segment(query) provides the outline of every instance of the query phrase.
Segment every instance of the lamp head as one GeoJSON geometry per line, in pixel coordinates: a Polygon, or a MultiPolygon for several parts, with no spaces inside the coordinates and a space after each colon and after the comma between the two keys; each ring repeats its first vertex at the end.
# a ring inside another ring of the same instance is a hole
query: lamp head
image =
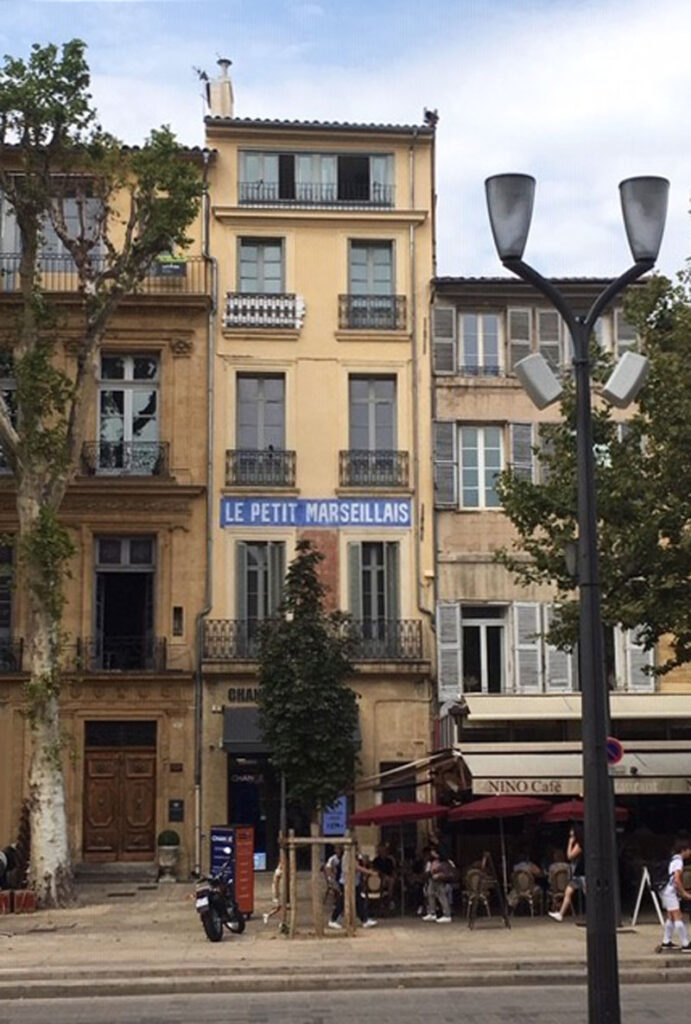
{"type": "Polygon", "coordinates": [[[535,190],[535,180],[532,176],[524,174],[502,174],[489,177],[485,182],[486,197],[491,227],[497,251],[502,261],[522,258],[531,222],[535,190]]]}
{"type": "Polygon", "coordinates": [[[666,219],[669,190],[669,181],[661,177],[636,177],[624,180],[619,185],[623,216],[630,249],[636,261],[655,261],[658,254],[666,219]]]}

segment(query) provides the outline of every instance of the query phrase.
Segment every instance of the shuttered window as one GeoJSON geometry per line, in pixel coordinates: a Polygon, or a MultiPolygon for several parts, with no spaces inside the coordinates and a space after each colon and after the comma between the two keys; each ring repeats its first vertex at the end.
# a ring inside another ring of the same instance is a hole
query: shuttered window
{"type": "Polygon", "coordinates": [[[546,638],[554,617],[554,609],[552,605],[545,605],[542,609],[543,617],[544,653],[545,661],[544,665],[545,687],[546,692],[572,692],[578,688],[575,682],[575,659],[573,654],[559,649],[549,643],[546,638]]]}
{"type": "Polygon", "coordinates": [[[538,351],[549,363],[553,370],[558,371],[562,363],[562,325],[561,318],[556,311],[546,310],[538,310],[538,351]]]}
{"type": "Polygon", "coordinates": [[[435,373],[454,373],[456,369],[456,324],[457,316],[455,307],[449,306],[433,306],[432,311],[433,360],[435,373]]]}
{"type": "Polygon", "coordinates": [[[503,440],[501,426],[462,426],[459,431],[460,491],[462,508],[488,508],[499,507],[500,502],[496,487],[497,478],[503,468],[503,440]]]}
{"type": "Polygon", "coordinates": [[[456,450],[457,432],[457,423],[450,421],[436,421],[434,425],[433,438],[435,507],[440,508],[453,508],[457,506],[457,483],[458,471],[456,450]]]}
{"type": "Polygon", "coordinates": [[[533,425],[529,423],[511,423],[510,428],[511,450],[511,465],[514,474],[531,482],[534,478],[533,431],[533,425]]]}
{"type": "Polygon", "coordinates": [[[261,622],[275,614],[280,603],[285,570],[285,544],[281,542],[237,542],[235,574],[236,584],[236,617],[246,624],[250,638],[261,622]]]}
{"type": "Polygon", "coordinates": [[[518,692],[527,693],[540,692],[542,688],[541,629],[540,605],[536,603],[519,602],[513,605],[514,635],[514,661],[515,681],[518,692]]]}
{"type": "Polygon", "coordinates": [[[499,315],[492,313],[483,314],[465,313],[460,317],[460,373],[470,376],[498,376],[501,369],[499,315]]]}
{"type": "Polygon", "coordinates": [[[440,703],[459,698],[461,691],[462,668],[461,655],[461,624],[460,605],[456,603],[440,603],[437,607],[436,621],[437,625],[438,683],[438,698],[440,703]]]}
{"type": "Polygon", "coordinates": [[[364,623],[372,623],[397,621],[400,616],[399,542],[354,542],[348,544],[349,588],[349,610],[353,618],[364,623]]]}
{"type": "Polygon", "coordinates": [[[531,319],[531,311],[527,309],[508,309],[508,357],[509,369],[513,370],[517,362],[531,354],[532,348],[531,319]]]}

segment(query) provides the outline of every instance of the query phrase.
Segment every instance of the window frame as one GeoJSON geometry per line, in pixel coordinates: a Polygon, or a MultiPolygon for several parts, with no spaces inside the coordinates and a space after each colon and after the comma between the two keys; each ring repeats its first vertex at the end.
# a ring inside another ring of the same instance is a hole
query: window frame
{"type": "Polygon", "coordinates": [[[460,421],[457,426],[458,492],[459,509],[478,511],[501,510],[501,504],[495,487],[488,489],[485,483],[486,474],[492,467],[487,467],[487,455],[488,447],[485,439],[487,431],[496,430],[499,438],[499,466],[495,475],[497,476],[506,469],[506,424],[490,423],[474,423],[460,421]],[[467,466],[468,470],[477,472],[478,504],[466,504],[464,492],[470,489],[465,486],[463,478],[464,470],[464,431],[476,430],[478,434],[478,442],[482,437],[482,444],[478,443],[476,447],[477,457],[477,466],[467,466]],[[494,493],[497,498],[497,504],[487,504],[488,493],[494,493]]]}
{"type": "Polygon", "coordinates": [[[506,345],[504,319],[501,311],[485,310],[478,311],[464,310],[459,310],[457,315],[458,319],[457,330],[458,340],[457,344],[456,361],[457,372],[462,376],[485,377],[500,377],[505,371],[505,354],[504,350],[506,345]],[[474,317],[477,322],[477,366],[473,367],[466,361],[466,320],[470,317],[474,317]],[[496,319],[496,364],[492,365],[487,364],[485,319],[490,317],[496,319]]]}
{"type": "Polygon", "coordinates": [[[285,280],[286,276],[285,241],[284,237],[277,237],[246,235],[240,235],[237,239],[236,268],[236,281],[237,293],[241,295],[257,295],[268,296],[285,294],[286,288],[285,280]],[[256,246],[259,251],[257,261],[256,287],[244,289],[243,284],[243,247],[250,245],[256,246]],[[267,263],[265,250],[271,247],[278,247],[280,255],[279,263],[280,269],[280,287],[275,291],[266,289],[266,271],[267,263]]]}

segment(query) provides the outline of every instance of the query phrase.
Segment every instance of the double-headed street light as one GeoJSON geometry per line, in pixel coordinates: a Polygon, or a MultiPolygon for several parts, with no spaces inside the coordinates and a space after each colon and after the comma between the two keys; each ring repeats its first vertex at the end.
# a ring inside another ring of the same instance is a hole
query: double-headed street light
{"type": "MultiPolygon", "coordinates": [[[[617,914],[615,825],[613,796],[605,747],[609,724],[609,698],[604,666],[597,545],[597,517],[590,386],[590,335],[599,316],[628,284],[652,269],[658,253],[666,217],[669,181],[658,177],[629,178],[619,185],[625,228],[635,264],[605,288],[585,315],[574,313],[554,285],[522,260],[532,215],[536,179],[524,174],[505,174],[487,178],[485,185],[490,220],[497,251],[505,267],[540,290],[562,316],[572,337],[576,391],[577,470],[578,499],[579,680],[582,697],[582,735],[585,808],[584,835],[587,870],[586,924],[587,928],[588,1004],[589,1024],[620,1024],[620,1011],[616,935],[617,914]]],[[[623,355],[602,391],[610,403],[623,407],[635,398],[646,377],[647,361],[633,352],[623,355]]],[[[532,400],[541,409],[557,399],[562,387],[542,355],[532,355],[516,364],[515,371],[532,400]]]]}

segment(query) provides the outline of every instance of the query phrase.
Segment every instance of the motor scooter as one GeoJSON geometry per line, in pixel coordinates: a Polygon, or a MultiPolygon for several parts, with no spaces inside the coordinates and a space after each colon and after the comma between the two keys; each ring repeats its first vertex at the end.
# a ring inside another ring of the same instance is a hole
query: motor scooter
{"type": "Polygon", "coordinates": [[[197,884],[195,895],[195,907],[200,916],[206,936],[212,942],[222,941],[225,928],[234,934],[243,934],[246,923],[245,918],[236,901],[230,847],[224,847],[222,852],[228,857],[217,873],[202,877],[197,884]]]}

